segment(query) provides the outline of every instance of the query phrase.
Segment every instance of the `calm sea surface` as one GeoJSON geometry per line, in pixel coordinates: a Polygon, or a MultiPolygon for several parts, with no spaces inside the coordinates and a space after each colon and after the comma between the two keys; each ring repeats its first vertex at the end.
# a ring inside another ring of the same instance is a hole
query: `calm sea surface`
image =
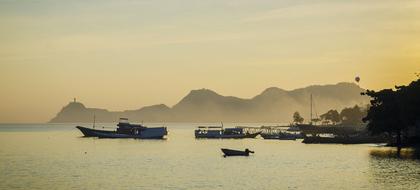
{"type": "MultiPolygon", "coordinates": [[[[165,140],[102,139],[90,138],[81,138],[81,133],[72,124],[0,124],[0,189],[420,189],[420,162],[415,160],[403,160],[370,156],[370,151],[386,149],[372,145],[306,145],[298,141],[286,141],[255,139],[225,140],[195,140],[193,131],[196,124],[168,123],[169,137],[165,140]],[[220,147],[243,149],[248,148],[255,151],[254,155],[247,157],[233,157],[223,158],[220,147]]],[[[114,124],[103,124],[111,128],[114,124]]],[[[158,126],[156,123],[148,126],[158,126]]]]}

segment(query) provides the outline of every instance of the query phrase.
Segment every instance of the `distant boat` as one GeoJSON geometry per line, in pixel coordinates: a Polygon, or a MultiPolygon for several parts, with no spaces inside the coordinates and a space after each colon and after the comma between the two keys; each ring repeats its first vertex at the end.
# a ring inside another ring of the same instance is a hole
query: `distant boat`
{"type": "Polygon", "coordinates": [[[254,138],[260,134],[260,132],[251,133],[247,131],[243,130],[245,129],[241,127],[231,128],[223,128],[223,126],[199,126],[195,131],[195,137],[198,138],[231,138],[235,139],[248,138],[254,138]]]}
{"type": "Polygon", "coordinates": [[[298,131],[294,130],[288,130],[292,127],[288,127],[286,130],[286,126],[262,126],[262,133],[260,134],[262,138],[266,139],[285,140],[295,140],[299,138],[303,138],[302,134],[298,131]]]}
{"type": "Polygon", "coordinates": [[[295,140],[299,137],[301,136],[297,134],[284,133],[280,132],[276,134],[266,134],[262,133],[261,136],[262,138],[266,139],[283,140],[295,140]]]}
{"type": "Polygon", "coordinates": [[[388,141],[389,140],[381,136],[371,136],[361,135],[357,136],[335,136],[331,137],[311,136],[306,136],[302,142],[306,144],[374,144],[387,143],[388,141]]]}
{"type": "Polygon", "coordinates": [[[250,151],[249,149],[245,149],[245,151],[238,150],[228,149],[222,148],[221,150],[224,154],[225,158],[227,156],[249,156],[249,153],[254,153],[254,151],[250,151]]]}
{"type": "Polygon", "coordinates": [[[365,124],[338,124],[324,125],[302,124],[296,124],[300,128],[303,139],[302,143],[311,144],[368,144],[385,143],[389,140],[382,136],[371,136],[367,130],[365,124]]]}
{"type": "Polygon", "coordinates": [[[76,126],[83,134],[86,137],[111,138],[127,138],[150,139],[162,139],[167,133],[167,127],[155,127],[151,128],[138,124],[130,124],[127,118],[120,118],[120,122],[116,125],[119,127],[115,130],[117,131],[99,130],[80,126],[76,126]]]}

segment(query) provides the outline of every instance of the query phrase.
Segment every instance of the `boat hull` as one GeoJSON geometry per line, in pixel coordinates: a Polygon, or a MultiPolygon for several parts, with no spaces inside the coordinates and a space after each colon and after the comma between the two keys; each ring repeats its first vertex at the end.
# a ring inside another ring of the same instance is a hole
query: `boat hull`
{"type": "Polygon", "coordinates": [[[195,137],[198,138],[218,139],[237,139],[250,138],[254,138],[260,134],[260,132],[256,133],[250,134],[229,134],[231,135],[225,134],[201,134],[195,133],[195,137]]]}
{"type": "Polygon", "coordinates": [[[263,136],[262,135],[263,139],[270,140],[295,140],[298,138],[294,137],[289,137],[291,136],[287,137],[273,136],[263,136]]]}
{"type": "Polygon", "coordinates": [[[224,154],[224,156],[249,156],[249,153],[251,152],[247,151],[242,151],[238,150],[226,149],[222,148],[221,150],[224,154]]]}
{"type": "Polygon", "coordinates": [[[98,133],[104,133],[102,134],[111,133],[115,133],[115,131],[100,130],[88,128],[80,126],[76,126],[76,128],[80,130],[85,137],[98,137],[97,134],[98,133]]]}
{"type": "Polygon", "coordinates": [[[375,144],[384,143],[388,142],[387,139],[380,137],[332,137],[334,138],[326,137],[320,137],[317,136],[313,137],[305,137],[303,141],[302,142],[306,144],[375,144]]]}
{"type": "Polygon", "coordinates": [[[294,140],[298,139],[300,135],[290,134],[261,134],[261,136],[263,139],[272,140],[294,140]]]}

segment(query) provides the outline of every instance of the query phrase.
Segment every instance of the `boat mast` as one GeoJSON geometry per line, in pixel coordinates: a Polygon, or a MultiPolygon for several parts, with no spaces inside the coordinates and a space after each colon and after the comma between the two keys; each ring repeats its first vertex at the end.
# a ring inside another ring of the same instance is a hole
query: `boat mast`
{"type": "Polygon", "coordinates": [[[313,110],[312,106],[313,102],[312,104],[313,98],[311,93],[310,95],[310,124],[312,124],[312,110],[313,110]]]}

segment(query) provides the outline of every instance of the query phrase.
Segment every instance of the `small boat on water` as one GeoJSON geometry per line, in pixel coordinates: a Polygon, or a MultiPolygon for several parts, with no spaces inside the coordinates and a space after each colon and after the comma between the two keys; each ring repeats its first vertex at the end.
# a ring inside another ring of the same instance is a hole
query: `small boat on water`
{"type": "Polygon", "coordinates": [[[245,151],[238,150],[228,149],[223,148],[220,150],[224,153],[224,157],[229,156],[249,156],[249,153],[254,153],[254,151],[250,151],[249,149],[245,149],[245,151]]]}
{"type": "Polygon", "coordinates": [[[144,126],[140,124],[130,124],[127,118],[120,118],[118,125],[117,123],[118,128],[114,131],[104,130],[99,130],[80,126],[76,126],[83,134],[86,137],[110,138],[128,138],[149,139],[163,139],[166,134],[167,136],[167,127],[154,127],[152,128],[144,126]]]}
{"type": "Polygon", "coordinates": [[[250,138],[254,138],[261,133],[259,132],[252,133],[248,131],[241,127],[231,128],[223,128],[223,124],[222,126],[199,126],[195,131],[195,137],[198,138],[231,138],[235,139],[250,138]]]}

